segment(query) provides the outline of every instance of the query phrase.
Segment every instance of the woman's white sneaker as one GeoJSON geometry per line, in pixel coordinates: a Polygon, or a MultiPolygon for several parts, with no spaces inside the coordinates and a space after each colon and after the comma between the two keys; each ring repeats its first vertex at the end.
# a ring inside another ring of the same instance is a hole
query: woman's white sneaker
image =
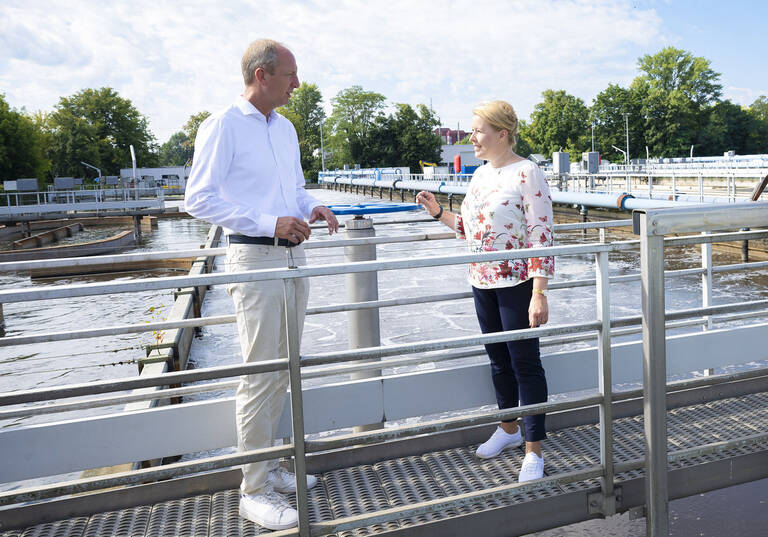
{"type": "Polygon", "coordinates": [[[523,461],[519,475],[518,480],[521,483],[538,479],[543,477],[544,466],[543,457],[539,457],[535,452],[528,452],[523,461]]]}
{"type": "Polygon", "coordinates": [[[510,434],[505,432],[501,427],[497,428],[489,439],[478,447],[476,451],[476,456],[480,458],[491,458],[497,456],[505,449],[509,447],[519,447],[522,443],[522,437],[519,427],[516,433],[510,434]]]}
{"type": "Polygon", "coordinates": [[[298,513],[281,494],[274,492],[267,492],[267,493],[251,495],[241,495],[239,509],[240,516],[271,530],[279,530],[292,528],[297,526],[298,522],[298,513]]]}

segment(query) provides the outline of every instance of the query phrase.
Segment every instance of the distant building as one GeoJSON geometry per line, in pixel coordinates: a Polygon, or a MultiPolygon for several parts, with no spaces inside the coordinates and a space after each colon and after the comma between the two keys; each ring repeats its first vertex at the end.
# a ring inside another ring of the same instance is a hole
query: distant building
{"type": "Polygon", "coordinates": [[[461,144],[457,145],[446,144],[441,147],[441,164],[448,165],[452,173],[454,172],[453,167],[455,155],[460,155],[461,159],[462,167],[470,167],[472,171],[476,167],[482,165],[484,161],[476,157],[474,153],[474,149],[472,145],[461,144]]]}
{"type": "Polygon", "coordinates": [[[435,129],[434,128],[434,133],[441,137],[445,144],[450,145],[454,144],[459,141],[463,139],[471,133],[469,133],[462,130],[456,130],[445,127],[440,127],[435,129]]]}
{"type": "Polygon", "coordinates": [[[125,187],[146,188],[153,188],[160,187],[168,189],[177,189],[182,192],[185,188],[186,180],[190,172],[191,167],[180,166],[175,167],[141,168],[136,168],[136,181],[134,182],[132,168],[122,168],[120,171],[120,181],[125,187]]]}

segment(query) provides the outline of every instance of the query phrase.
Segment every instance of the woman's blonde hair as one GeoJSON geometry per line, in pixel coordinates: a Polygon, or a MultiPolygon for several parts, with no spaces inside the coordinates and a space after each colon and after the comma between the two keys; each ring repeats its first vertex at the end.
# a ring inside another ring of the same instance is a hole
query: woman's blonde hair
{"type": "Polygon", "coordinates": [[[505,130],[508,132],[508,143],[514,149],[516,148],[518,129],[518,118],[512,106],[504,100],[495,100],[479,104],[473,110],[473,114],[482,118],[498,131],[505,130]]]}

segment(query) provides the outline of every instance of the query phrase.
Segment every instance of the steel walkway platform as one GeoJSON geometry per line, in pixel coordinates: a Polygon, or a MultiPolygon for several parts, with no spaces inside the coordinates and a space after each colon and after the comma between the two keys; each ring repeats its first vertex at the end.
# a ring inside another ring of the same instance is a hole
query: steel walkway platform
{"type": "MultiPolygon", "coordinates": [[[[350,467],[333,468],[320,473],[318,485],[310,492],[310,517],[311,523],[352,516],[514,483],[524,454],[520,448],[508,450],[495,459],[483,460],[474,457],[475,444],[378,460],[350,467]]],[[[489,501],[338,533],[342,537],[381,535],[435,536],[462,535],[521,535],[598,516],[589,505],[589,495],[599,491],[598,479],[559,485],[489,501]]],[[[238,516],[238,490],[230,488],[166,501],[68,519],[0,533],[0,537],[205,536],[248,536],[271,533],[238,516]]],[[[668,410],[668,451],[674,451],[768,432],[768,392],[762,391],[668,410]]],[[[669,463],[669,498],[681,497],[768,476],[768,441],[708,455],[698,456],[669,463]]],[[[600,445],[598,425],[582,424],[551,431],[545,445],[545,474],[551,476],[596,465],[600,462],[600,445]]],[[[614,421],[614,455],[617,465],[644,456],[643,415],[626,415],[614,421]]],[[[636,470],[616,474],[618,508],[620,512],[644,504],[643,470],[636,470]]],[[[239,471],[229,470],[229,481],[239,471]]]]}

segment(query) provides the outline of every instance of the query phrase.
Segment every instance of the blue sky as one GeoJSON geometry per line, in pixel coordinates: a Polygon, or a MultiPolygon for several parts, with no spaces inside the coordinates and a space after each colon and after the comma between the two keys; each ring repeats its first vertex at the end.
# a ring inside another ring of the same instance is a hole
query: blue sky
{"type": "Polygon", "coordinates": [[[722,74],[723,96],[746,106],[768,91],[768,71],[764,54],[768,24],[768,2],[585,0],[448,0],[415,2],[411,0],[368,1],[348,0],[232,0],[214,2],[207,0],[111,0],[3,0],[0,4],[0,89],[12,107],[51,112],[58,99],[87,87],[112,86],[150,119],[150,126],[160,144],[181,127],[192,113],[226,107],[243,88],[238,62],[248,42],[258,37],[271,37],[287,43],[297,57],[300,79],[318,84],[329,112],[331,98],[340,90],[354,84],[382,94],[391,102],[430,103],[446,126],[468,128],[474,103],[499,97],[513,103],[521,118],[527,119],[545,89],[563,89],[588,103],[610,83],[628,85],[636,75],[637,58],[671,45],[711,60],[713,68],[722,74]]]}
{"type": "Polygon", "coordinates": [[[710,60],[715,71],[721,73],[721,82],[724,87],[724,96],[740,104],[748,105],[761,95],[768,95],[768,4],[764,1],[735,1],[731,2],[707,0],[703,1],[651,2],[632,2],[637,6],[652,5],[661,18],[669,38],[668,44],[690,51],[697,56],[702,56],[710,60]]]}

